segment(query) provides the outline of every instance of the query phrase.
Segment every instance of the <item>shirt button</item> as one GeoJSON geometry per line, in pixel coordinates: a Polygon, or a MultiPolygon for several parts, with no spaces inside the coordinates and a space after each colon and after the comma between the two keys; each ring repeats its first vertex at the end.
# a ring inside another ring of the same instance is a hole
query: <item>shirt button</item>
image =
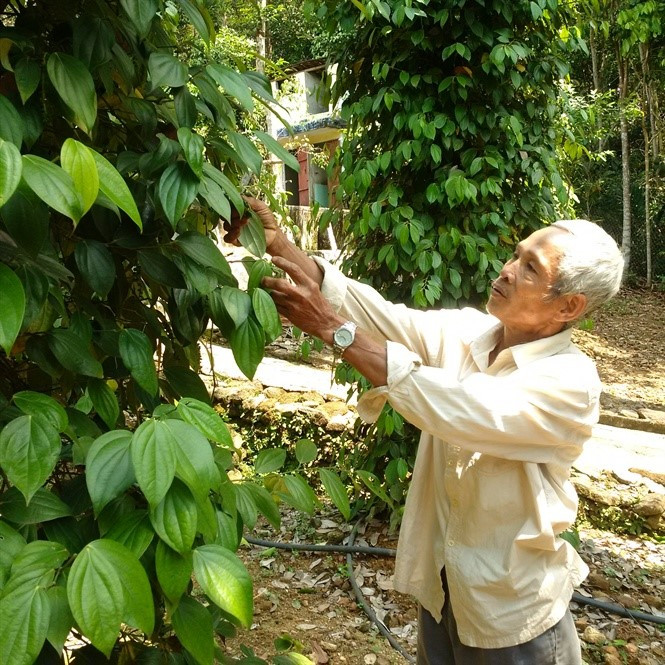
{"type": "Polygon", "coordinates": [[[449,540],[448,542],[448,546],[451,547],[454,545],[454,541],[453,540],[449,540]]]}
{"type": "Polygon", "coordinates": [[[451,505],[456,508],[457,507],[459,506],[459,503],[457,499],[453,499],[451,502],[451,505]]]}

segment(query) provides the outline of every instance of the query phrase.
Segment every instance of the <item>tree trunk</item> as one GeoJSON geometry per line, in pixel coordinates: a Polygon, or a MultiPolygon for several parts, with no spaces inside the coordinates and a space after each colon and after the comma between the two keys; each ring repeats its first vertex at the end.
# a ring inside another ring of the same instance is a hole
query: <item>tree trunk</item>
{"type": "Polygon", "coordinates": [[[619,81],[619,105],[622,160],[622,205],[623,213],[622,236],[622,252],[625,264],[624,269],[624,280],[628,273],[631,255],[631,212],[629,146],[628,125],[625,110],[628,94],[628,63],[617,48],[617,54],[619,81]]]}
{"type": "Polygon", "coordinates": [[[646,286],[651,287],[652,269],[651,227],[650,206],[650,142],[649,131],[647,125],[647,116],[651,117],[650,110],[651,106],[650,91],[649,68],[649,48],[647,44],[639,43],[639,49],[641,65],[643,98],[642,101],[642,128],[644,140],[644,176],[645,184],[644,195],[645,217],[646,273],[646,286]]]}

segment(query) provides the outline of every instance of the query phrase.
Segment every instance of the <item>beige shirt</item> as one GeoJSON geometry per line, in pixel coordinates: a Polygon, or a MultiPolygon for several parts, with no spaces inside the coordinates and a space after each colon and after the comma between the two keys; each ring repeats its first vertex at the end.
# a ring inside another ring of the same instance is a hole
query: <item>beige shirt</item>
{"type": "Polygon", "coordinates": [[[388,384],[369,391],[359,400],[358,411],[365,420],[375,421],[386,401],[422,432],[399,537],[394,582],[395,590],[411,594],[439,621],[444,598],[439,572],[445,565],[453,609],[461,642],[471,647],[496,648],[523,643],[546,631],[563,617],[574,589],[589,571],[574,549],[558,535],[574,522],[578,500],[568,474],[597,421],[600,383],[594,364],[571,343],[571,331],[505,349],[488,368],[488,355],[498,342],[502,327],[496,318],[473,309],[420,311],[388,303],[370,287],[348,279],[330,264],[317,260],[326,273],[321,291],[337,310],[380,340],[387,341],[388,384]]]}

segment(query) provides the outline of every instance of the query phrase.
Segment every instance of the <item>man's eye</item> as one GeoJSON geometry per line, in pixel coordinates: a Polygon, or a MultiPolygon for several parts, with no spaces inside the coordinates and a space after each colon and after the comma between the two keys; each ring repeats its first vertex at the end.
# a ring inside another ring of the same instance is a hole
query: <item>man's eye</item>
{"type": "Polygon", "coordinates": [[[536,271],[535,267],[533,263],[529,263],[528,262],[527,267],[531,272],[536,272],[536,271]]]}

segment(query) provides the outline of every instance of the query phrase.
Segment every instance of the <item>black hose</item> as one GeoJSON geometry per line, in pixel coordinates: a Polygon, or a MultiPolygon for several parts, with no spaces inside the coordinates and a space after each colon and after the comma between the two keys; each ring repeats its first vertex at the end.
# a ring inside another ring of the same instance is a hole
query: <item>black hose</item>
{"type": "MultiPolygon", "coordinates": [[[[371,607],[364,599],[361,589],[358,587],[353,570],[353,560],[351,552],[347,552],[346,557],[349,579],[357,600],[359,602],[366,614],[388,641],[393,648],[397,651],[410,663],[415,663],[416,659],[412,656],[401,646],[392,633],[382,621],[380,621],[371,607]]],[[[349,540],[349,546],[353,547],[358,526],[357,522],[350,533],[349,540]]],[[[396,556],[393,549],[390,556],[396,556]]]]}
{"type": "Polygon", "coordinates": [[[281,543],[258,539],[245,536],[245,540],[251,544],[267,547],[274,547],[280,549],[325,552],[354,553],[366,554],[380,556],[394,557],[396,553],[395,549],[364,546],[338,545],[322,545],[302,543],[281,543]]]}
{"type": "MultiPolygon", "coordinates": [[[[379,548],[363,546],[345,545],[312,545],[301,543],[290,543],[276,542],[245,537],[249,543],[266,547],[274,547],[279,549],[313,551],[337,552],[349,554],[354,553],[395,557],[396,550],[388,548],[379,548]]],[[[645,621],[659,625],[665,625],[665,616],[629,610],[620,605],[603,601],[593,598],[589,598],[575,592],[571,598],[574,602],[595,607],[617,615],[641,621],[645,621]]]]}
{"type": "Polygon", "coordinates": [[[593,598],[588,598],[574,591],[572,598],[574,602],[599,608],[611,613],[636,620],[649,622],[661,625],[665,625],[665,616],[660,616],[638,611],[629,610],[620,605],[614,603],[610,603],[593,598]]]}

